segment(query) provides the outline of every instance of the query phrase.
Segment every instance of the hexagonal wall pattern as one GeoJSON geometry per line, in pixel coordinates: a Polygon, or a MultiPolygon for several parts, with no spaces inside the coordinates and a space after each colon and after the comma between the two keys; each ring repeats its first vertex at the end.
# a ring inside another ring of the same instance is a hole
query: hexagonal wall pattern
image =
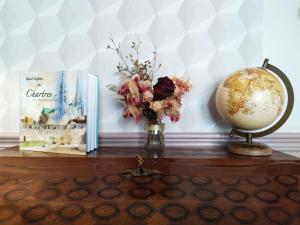
{"type": "Polygon", "coordinates": [[[262,1],[257,0],[81,0],[5,0],[0,2],[0,109],[0,132],[18,132],[19,108],[19,72],[27,71],[86,70],[100,76],[101,99],[100,112],[100,132],[125,132],[142,131],[143,123],[138,126],[132,121],[124,121],[121,115],[123,107],[113,100],[112,94],[107,90],[106,85],[110,83],[118,83],[118,79],[114,74],[119,59],[112,51],[105,49],[111,32],[116,41],[121,43],[121,50],[128,55],[130,42],[138,34],[142,42],[141,59],[151,59],[153,50],[155,45],[159,53],[158,60],[163,66],[156,76],[161,76],[177,74],[188,77],[193,85],[192,91],[186,95],[182,110],[182,119],[174,126],[168,126],[167,130],[171,132],[213,132],[222,130],[212,113],[213,95],[218,83],[232,72],[242,67],[260,65],[262,58],[262,1]]]}

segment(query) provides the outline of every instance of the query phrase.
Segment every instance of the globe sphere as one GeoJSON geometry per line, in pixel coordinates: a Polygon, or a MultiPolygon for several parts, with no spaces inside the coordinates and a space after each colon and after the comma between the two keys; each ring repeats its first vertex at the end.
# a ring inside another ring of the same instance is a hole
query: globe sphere
{"type": "Polygon", "coordinates": [[[285,97],[284,87],[277,77],[267,70],[259,68],[246,68],[234,73],[224,80],[219,86],[216,93],[216,106],[219,113],[224,120],[235,129],[238,129],[250,131],[258,130],[267,127],[277,120],[281,114],[285,105],[286,98],[285,97]]]}

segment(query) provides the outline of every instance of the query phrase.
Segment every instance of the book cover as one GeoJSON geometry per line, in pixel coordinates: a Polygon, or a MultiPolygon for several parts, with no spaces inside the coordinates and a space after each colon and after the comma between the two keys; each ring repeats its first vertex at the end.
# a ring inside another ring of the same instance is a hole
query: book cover
{"type": "Polygon", "coordinates": [[[62,71],[50,73],[34,73],[36,72],[25,73],[21,75],[21,107],[20,130],[20,150],[25,150],[49,152],[69,154],[78,154],[82,155],[86,154],[87,130],[87,75],[83,72],[69,72],[62,71]]]}

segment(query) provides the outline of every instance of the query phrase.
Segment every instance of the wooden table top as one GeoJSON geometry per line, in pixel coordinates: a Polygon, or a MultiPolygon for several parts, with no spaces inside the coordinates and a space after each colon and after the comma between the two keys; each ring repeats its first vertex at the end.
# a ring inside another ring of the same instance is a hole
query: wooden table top
{"type": "Polygon", "coordinates": [[[202,149],[190,148],[167,148],[162,155],[146,152],[141,148],[123,148],[109,147],[100,149],[99,153],[94,152],[86,157],[79,156],[24,152],[19,154],[18,147],[13,147],[0,151],[0,224],[131,224],[135,225],[182,224],[257,224],[292,225],[300,224],[300,162],[298,158],[274,151],[272,156],[264,157],[250,157],[234,155],[221,148],[202,149]],[[144,156],[146,160],[146,167],[159,170],[161,174],[148,177],[135,177],[121,173],[127,169],[137,167],[135,156],[136,152],[144,156]]]}
{"type": "MultiPolygon", "coordinates": [[[[235,159],[244,159],[250,161],[271,161],[278,161],[282,160],[289,161],[299,161],[300,159],[296,157],[277,151],[273,150],[273,154],[271,156],[261,157],[251,157],[238,155],[227,152],[224,148],[211,148],[181,147],[174,147],[170,148],[166,147],[163,153],[161,153],[159,157],[164,158],[193,158],[226,159],[230,158],[235,159]]],[[[131,158],[135,158],[137,153],[142,155],[146,157],[148,154],[152,157],[154,157],[154,153],[149,153],[142,147],[100,147],[98,151],[94,151],[90,153],[86,156],[77,155],[61,154],[38,152],[26,151],[20,152],[18,146],[14,146],[12,147],[0,150],[0,157],[84,157],[102,157],[106,158],[111,157],[115,158],[122,157],[131,158]]]]}

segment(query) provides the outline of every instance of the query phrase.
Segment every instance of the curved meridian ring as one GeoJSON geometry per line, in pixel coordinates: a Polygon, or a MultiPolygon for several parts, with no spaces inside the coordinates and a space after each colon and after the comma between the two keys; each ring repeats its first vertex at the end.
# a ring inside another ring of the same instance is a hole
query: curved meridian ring
{"type": "MultiPolygon", "coordinates": [[[[284,84],[287,90],[288,100],[286,109],[284,113],[277,123],[276,123],[271,127],[265,130],[258,132],[251,132],[251,136],[252,138],[261,137],[268,135],[274,132],[278,129],[286,122],[290,115],[292,111],[294,104],[294,93],[293,88],[287,76],[278,68],[273,65],[268,63],[270,59],[265,59],[263,64],[262,69],[269,70],[276,74],[282,81],[284,84]]],[[[242,137],[246,137],[247,138],[250,132],[249,133],[233,128],[231,132],[231,135],[235,134],[242,137]]]]}

